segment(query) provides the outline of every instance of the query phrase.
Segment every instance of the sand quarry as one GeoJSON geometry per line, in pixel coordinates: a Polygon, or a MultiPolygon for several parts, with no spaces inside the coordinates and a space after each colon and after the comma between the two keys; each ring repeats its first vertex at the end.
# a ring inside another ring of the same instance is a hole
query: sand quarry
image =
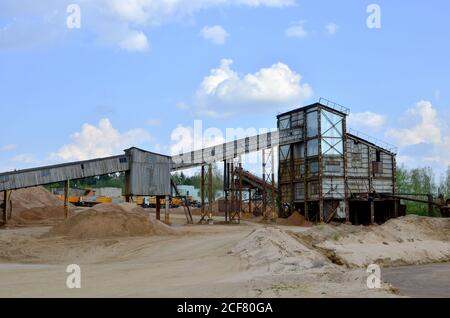
{"type": "MultiPolygon", "coordinates": [[[[380,289],[367,289],[367,265],[374,263],[386,268],[402,266],[450,262],[450,219],[436,219],[412,216],[391,220],[382,226],[362,227],[342,224],[312,225],[296,214],[273,225],[262,224],[259,218],[247,217],[240,225],[224,225],[220,215],[215,215],[216,225],[187,225],[182,207],[171,210],[171,226],[155,220],[154,211],[129,204],[101,204],[91,208],[71,208],[70,219],[64,220],[62,202],[42,187],[14,191],[12,220],[8,226],[0,229],[0,297],[402,297],[398,290],[387,282],[383,282],[380,289]],[[81,289],[68,289],[66,267],[71,264],[78,264],[81,268],[81,289]]],[[[198,221],[200,216],[194,215],[194,220],[198,221]]]]}

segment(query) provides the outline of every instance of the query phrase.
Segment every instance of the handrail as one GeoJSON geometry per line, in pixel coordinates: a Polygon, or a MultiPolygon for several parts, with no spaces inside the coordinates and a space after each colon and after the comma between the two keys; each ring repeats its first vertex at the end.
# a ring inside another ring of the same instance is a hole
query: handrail
{"type": "Polygon", "coordinates": [[[350,113],[350,109],[344,106],[334,102],[322,97],[321,96],[318,103],[344,113],[348,115],[350,113]]]}
{"type": "Polygon", "coordinates": [[[366,140],[376,145],[393,153],[397,153],[399,149],[395,146],[384,141],[366,134],[356,130],[352,128],[348,128],[349,133],[355,136],[366,140]]]}

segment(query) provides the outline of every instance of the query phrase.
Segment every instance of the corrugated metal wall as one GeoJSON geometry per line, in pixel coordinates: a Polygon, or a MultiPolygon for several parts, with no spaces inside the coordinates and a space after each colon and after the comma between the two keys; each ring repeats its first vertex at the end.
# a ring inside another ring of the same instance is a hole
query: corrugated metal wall
{"type": "Polygon", "coordinates": [[[126,152],[130,159],[130,169],[126,174],[126,195],[150,196],[159,195],[171,195],[171,190],[170,181],[171,161],[170,157],[144,151],[137,148],[133,148],[126,150],[126,152]]]}
{"type": "Polygon", "coordinates": [[[0,191],[16,189],[48,184],[58,182],[65,181],[69,179],[79,179],[118,172],[127,171],[129,167],[128,157],[124,155],[112,157],[71,163],[23,170],[5,173],[0,173],[0,191]]]}
{"type": "Polygon", "coordinates": [[[367,144],[360,140],[350,136],[347,140],[347,144],[348,154],[347,158],[348,166],[348,186],[351,193],[366,193],[374,191],[381,193],[394,193],[394,180],[395,168],[393,165],[395,155],[379,148],[373,145],[367,144]],[[378,165],[379,172],[377,173],[373,168],[378,165]]]}
{"type": "Polygon", "coordinates": [[[278,146],[279,142],[279,135],[277,130],[273,132],[271,132],[249,137],[202,149],[172,156],[172,171],[180,170],[203,165],[204,164],[212,163],[235,158],[241,155],[258,151],[263,149],[267,149],[273,147],[278,146]]]}

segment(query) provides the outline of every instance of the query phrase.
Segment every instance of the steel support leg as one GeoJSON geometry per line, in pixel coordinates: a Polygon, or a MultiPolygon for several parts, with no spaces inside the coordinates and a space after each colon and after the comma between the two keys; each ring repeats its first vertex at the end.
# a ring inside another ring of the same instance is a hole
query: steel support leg
{"type": "Polygon", "coordinates": [[[165,223],[168,224],[170,223],[170,198],[167,194],[165,197],[165,223]]]}
{"type": "Polygon", "coordinates": [[[205,167],[203,164],[201,167],[201,207],[201,218],[200,222],[202,222],[204,221],[205,211],[205,167]]]}
{"type": "Polygon", "coordinates": [[[370,205],[371,219],[371,224],[375,224],[375,203],[373,197],[370,201],[370,205]]]}
{"type": "Polygon", "coordinates": [[[7,224],[8,219],[7,215],[8,199],[8,191],[4,191],[3,200],[3,204],[2,208],[3,212],[3,223],[6,224],[7,224]]]}
{"type": "Polygon", "coordinates": [[[69,196],[70,184],[70,180],[66,180],[64,184],[64,217],[67,219],[69,216],[69,196]]]}
{"type": "Polygon", "coordinates": [[[212,223],[213,219],[212,217],[213,209],[213,203],[215,199],[215,195],[213,192],[213,177],[212,164],[209,164],[208,169],[208,209],[209,213],[208,214],[208,223],[212,223]]]}
{"type": "Polygon", "coordinates": [[[158,196],[156,196],[156,218],[157,220],[161,220],[161,216],[160,211],[161,213],[160,197],[158,196]]]}
{"type": "Polygon", "coordinates": [[[397,218],[398,218],[399,200],[398,202],[397,198],[394,202],[394,217],[397,218]]]}
{"type": "Polygon", "coordinates": [[[429,217],[433,216],[433,196],[432,194],[428,194],[428,215],[429,217]]]}
{"type": "Polygon", "coordinates": [[[320,223],[323,223],[324,221],[324,203],[322,198],[320,199],[319,200],[319,211],[320,223]]]}
{"type": "Polygon", "coordinates": [[[251,189],[249,189],[248,192],[249,204],[248,208],[250,216],[252,213],[252,202],[251,189]]]}
{"type": "Polygon", "coordinates": [[[229,189],[228,182],[228,165],[227,160],[224,160],[224,171],[223,176],[224,180],[223,181],[223,185],[225,200],[225,222],[228,222],[228,187],[229,189]]]}

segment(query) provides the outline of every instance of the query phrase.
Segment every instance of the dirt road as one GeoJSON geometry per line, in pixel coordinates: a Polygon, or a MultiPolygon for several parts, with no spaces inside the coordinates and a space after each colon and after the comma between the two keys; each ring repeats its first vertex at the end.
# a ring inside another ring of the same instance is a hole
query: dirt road
{"type": "MultiPolygon", "coordinates": [[[[0,297],[261,297],[321,297],[348,296],[369,297],[392,296],[388,291],[370,291],[365,285],[365,275],[364,270],[345,271],[326,261],[315,268],[296,267],[296,264],[303,264],[303,258],[290,248],[286,250],[290,257],[277,256],[277,251],[274,247],[282,241],[270,246],[270,242],[264,242],[262,246],[253,248],[251,261],[237,252],[235,248],[257,229],[265,229],[260,225],[249,224],[236,226],[216,225],[211,226],[197,225],[183,227],[183,235],[101,240],[68,240],[52,238],[39,238],[48,228],[29,228],[0,231],[1,252],[0,257],[0,297]],[[67,275],[66,268],[71,263],[80,264],[82,275],[82,289],[67,289],[66,284],[67,275]],[[276,269],[271,264],[283,265],[280,261],[286,261],[290,271],[276,269]],[[264,253],[267,248],[271,253],[264,253]]],[[[284,232],[280,232],[278,239],[285,240],[284,232]]]]}
{"type": "MultiPolygon", "coordinates": [[[[364,228],[341,225],[330,225],[307,228],[264,224],[247,221],[240,225],[185,225],[184,214],[179,214],[172,217],[176,235],[155,235],[140,237],[83,238],[45,235],[51,227],[35,226],[0,230],[0,297],[342,297],[398,297],[390,285],[383,283],[381,289],[373,290],[367,288],[366,263],[371,262],[394,266],[400,264],[420,261],[431,262],[449,258],[448,229],[450,224],[446,221],[409,218],[395,221],[382,227],[364,228]],[[66,284],[66,267],[71,264],[78,264],[81,268],[81,289],[67,289],[66,284]],[[414,236],[416,225],[420,226],[421,234],[414,236]],[[430,244],[434,246],[433,253],[426,252],[430,244]],[[378,255],[390,255],[383,258],[378,255]],[[418,252],[412,253],[413,248],[418,252]]],[[[391,273],[385,269],[383,278],[389,279],[391,273]]],[[[422,284],[427,278],[419,278],[416,284],[422,284]]],[[[438,285],[429,288],[441,289],[438,285]]],[[[400,282],[392,280],[394,285],[400,282]]]]}

